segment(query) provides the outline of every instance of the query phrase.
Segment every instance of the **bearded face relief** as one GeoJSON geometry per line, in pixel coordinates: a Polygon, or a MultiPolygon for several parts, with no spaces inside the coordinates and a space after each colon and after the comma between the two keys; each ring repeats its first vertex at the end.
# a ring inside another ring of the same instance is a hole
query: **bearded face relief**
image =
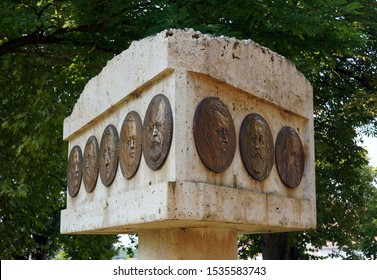
{"type": "Polygon", "coordinates": [[[249,174],[255,179],[260,181],[265,179],[270,174],[274,160],[274,154],[273,139],[271,131],[267,123],[264,118],[257,114],[249,114],[244,120],[241,126],[240,133],[240,149],[243,162],[249,174]]]}
{"type": "Polygon", "coordinates": [[[165,117],[166,113],[166,108],[164,102],[159,101],[158,105],[151,108],[151,112],[150,119],[148,126],[149,134],[149,142],[150,154],[151,160],[155,162],[161,157],[163,144],[164,144],[164,138],[163,136],[166,119],[165,117]]]}
{"type": "Polygon", "coordinates": [[[92,136],[90,136],[86,143],[84,151],[83,168],[83,179],[85,188],[87,192],[92,192],[94,189],[96,185],[98,177],[99,171],[99,147],[97,139],[93,134],[92,136]]]}
{"type": "Polygon", "coordinates": [[[138,113],[134,111],[130,111],[127,115],[123,123],[120,134],[120,165],[123,176],[128,179],[132,177],[136,172],[139,166],[141,155],[142,143],[141,145],[142,130],[142,126],[140,117],[138,113]]]}
{"type": "Polygon", "coordinates": [[[147,109],[143,124],[144,131],[143,136],[143,153],[147,164],[151,169],[155,170],[161,167],[166,159],[169,151],[172,139],[173,122],[172,113],[169,100],[165,95],[159,94],[152,99],[147,109]]]}
{"type": "Polygon", "coordinates": [[[102,136],[101,140],[100,149],[100,159],[99,163],[101,182],[106,186],[110,186],[114,179],[117,171],[118,161],[118,144],[119,140],[118,135],[116,128],[112,125],[108,125],[105,129],[102,136]]]}
{"type": "Polygon", "coordinates": [[[82,152],[80,147],[76,145],[71,150],[68,161],[68,171],[67,178],[68,192],[71,197],[73,197],[77,195],[81,185],[82,173],[82,152]]]}
{"type": "Polygon", "coordinates": [[[286,186],[290,188],[296,188],[300,183],[303,175],[305,158],[303,147],[301,140],[296,130],[290,127],[283,127],[280,131],[277,137],[276,144],[276,163],[278,172],[281,179],[286,186]]]}
{"type": "Polygon", "coordinates": [[[200,102],[196,110],[194,118],[194,138],[197,151],[200,158],[206,167],[214,172],[219,173],[225,171],[231,163],[233,159],[236,147],[236,142],[235,129],[233,121],[229,111],[223,102],[214,97],[207,97],[200,102]]]}

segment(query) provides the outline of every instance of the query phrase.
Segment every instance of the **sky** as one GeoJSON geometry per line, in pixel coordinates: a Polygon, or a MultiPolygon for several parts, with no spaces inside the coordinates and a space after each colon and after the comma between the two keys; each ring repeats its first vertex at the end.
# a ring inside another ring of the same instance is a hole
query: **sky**
{"type": "Polygon", "coordinates": [[[367,149],[369,158],[370,158],[370,165],[376,167],[377,167],[377,138],[373,137],[365,137],[367,136],[363,137],[364,143],[362,146],[367,149]]]}

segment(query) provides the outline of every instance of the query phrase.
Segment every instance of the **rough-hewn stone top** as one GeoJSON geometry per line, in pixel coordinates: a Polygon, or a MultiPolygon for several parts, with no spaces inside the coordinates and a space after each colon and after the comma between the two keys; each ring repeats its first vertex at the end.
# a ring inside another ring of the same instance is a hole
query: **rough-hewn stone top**
{"type": "Polygon", "coordinates": [[[191,29],[170,29],[161,32],[154,36],[133,42],[129,48],[109,61],[100,74],[89,81],[75,106],[71,115],[65,120],[63,138],[68,140],[72,135],[98,117],[115,107],[130,94],[167,72],[181,69],[205,74],[284,108],[289,111],[308,118],[312,118],[312,89],[310,84],[291,62],[280,55],[250,40],[241,40],[222,36],[216,37],[198,32],[191,29]]]}

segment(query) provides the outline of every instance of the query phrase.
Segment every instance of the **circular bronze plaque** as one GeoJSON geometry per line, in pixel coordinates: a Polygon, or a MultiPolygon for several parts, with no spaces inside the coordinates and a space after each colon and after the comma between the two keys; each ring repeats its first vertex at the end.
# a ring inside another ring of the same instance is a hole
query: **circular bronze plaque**
{"type": "Polygon", "coordinates": [[[69,195],[73,197],[77,195],[79,191],[81,185],[82,173],[82,163],[83,161],[82,156],[82,152],[80,147],[76,145],[71,150],[68,161],[67,183],[68,187],[68,191],[69,195]]]}
{"type": "Polygon", "coordinates": [[[100,176],[102,183],[106,186],[110,186],[114,179],[117,171],[118,161],[118,144],[119,140],[117,131],[114,125],[108,125],[105,129],[102,136],[100,146],[100,151],[99,168],[100,176]]]}
{"type": "Polygon", "coordinates": [[[143,125],[143,137],[142,150],[147,164],[151,169],[155,170],[161,167],[166,159],[170,149],[172,139],[173,125],[173,118],[169,100],[164,94],[157,94],[151,101],[147,109],[143,125]]]}
{"type": "Polygon", "coordinates": [[[241,126],[239,139],[241,156],[245,167],[250,175],[257,180],[263,180],[270,174],[274,161],[274,154],[273,139],[271,131],[267,123],[264,118],[257,114],[253,113],[246,116],[241,126]]]}
{"type": "Polygon", "coordinates": [[[280,177],[284,184],[288,187],[293,188],[297,187],[300,183],[303,175],[304,169],[304,163],[305,159],[303,147],[301,140],[297,132],[293,128],[289,127],[283,127],[280,131],[277,137],[276,142],[276,153],[275,153],[277,169],[280,177]]]}
{"type": "Polygon", "coordinates": [[[120,152],[119,157],[121,170],[124,177],[128,179],[132,177],[136,172],[139,166],[142,150],[141,140],[142,136],[142,126],[141,119],[138,113],[134,111],[130,111],[127,115],[122,125],[120,133],[120,152]]]}
{"type": "Polygon", "coordinates": [[[214,172],[220,173],[226,170],[230,165],[234,156],[236,148],[236,136],[234,124],[230,112],[224,103],[217,98],[213,97],[207,97],[200,102],[195,113],[193,130],[195,143],[198,154],[204,165],[214,172]]]}
{"type": "Polygon", "coordinates": [[[96,185],[99,171],[99,147],[97,139],[93,134],[92,136],[90,136],[86,143],[84,151],[83,166],[83,179],[85,188],[87,192],[92,192],[94,189],[96,185]]]}

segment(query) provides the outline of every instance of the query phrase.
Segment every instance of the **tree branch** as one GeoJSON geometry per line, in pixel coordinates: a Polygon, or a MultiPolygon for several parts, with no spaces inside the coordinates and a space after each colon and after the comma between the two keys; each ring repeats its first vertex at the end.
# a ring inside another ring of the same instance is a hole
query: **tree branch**
{"type": "Polygon", "coordinates": [[[81,26],[73,28],[59,28],[53,33],[49,35],[44,35],[43,31],[35,32],[25,36],[13,39],[5,43],[0,46],[0,56],[10,53],[14,52],[20,48],[30,45],[51,44],[58,43],[65,40],[60,36],[62,35],[77,32],[86,32],[101,31],[105,28],[105,24],[100,23],[102,24],[81,26]]]}

